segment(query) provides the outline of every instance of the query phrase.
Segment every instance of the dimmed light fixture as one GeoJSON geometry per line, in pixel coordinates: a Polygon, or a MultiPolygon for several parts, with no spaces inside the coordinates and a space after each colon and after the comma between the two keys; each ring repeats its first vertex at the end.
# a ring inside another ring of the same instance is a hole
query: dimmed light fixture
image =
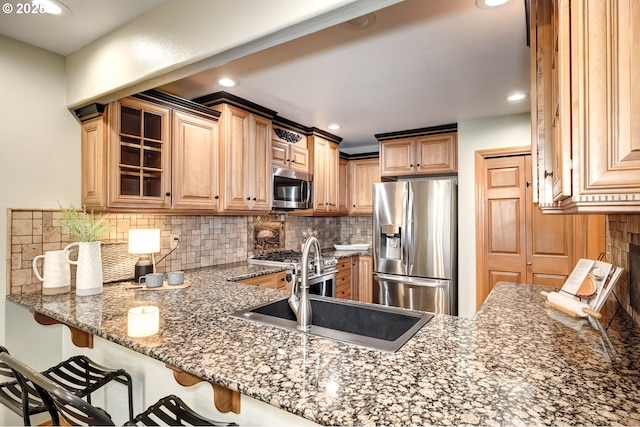
{"type": "Polygon", "coordinates": [[[507,96],[507,100],[513,102],[523,100],[525,97],[526,99],[527,94],[522,92],[517,92],[507,96]]]}
{"type": "Polygon", "coordinates": [[[218,84],[225,87],[234,87],[238,85],[238,82],[235,80],[231,78],[227,77],[222,77],[218,79],[218,84]]]}

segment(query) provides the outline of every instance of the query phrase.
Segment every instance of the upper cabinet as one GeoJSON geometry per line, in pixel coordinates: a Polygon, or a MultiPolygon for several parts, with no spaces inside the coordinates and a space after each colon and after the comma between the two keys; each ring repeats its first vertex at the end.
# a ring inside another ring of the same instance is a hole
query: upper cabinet
{"type": "Polygon", "coordinates": [[[221,175],[223,182],[223,205],[225,211],[271,211],[271,155],[272,123],[271,119],[276,113],[243,99],[224,92],[220,92],[195,100],[221,113],[220,120],[220,127],[222,168],[221,175]]]}
{"type": "Polygon", "coordinates": [[[358,159],[349,161],[347,175],[347,185],[349,197],[349,207],[348,211],[350,215],[371,215],[373,212],[372,200],[373,192],[373,184],[380,181],[380,170],[378,158],[370,158],[368,159],[358,159]]]}
{"type": "Polygon", "coordinates": [[[271,159],[274,166],[291,169],[300,172],[309,173],[309,151],[307,147],[307,135],[287,129],[274,123],[273,132],[271,142],[271,159]]]}
{"type": "Polygon", "coordinates": [[[447,173],[457,172],[457,133],[449,127],[439,128],[429,128],[375,135],[380,143],[380,177],[391,177],[447,173]]]}
{"type": "Polygon", "coordinates": [[[178,209],[214,211],[218,209],[218,114],[202,106],[154,91],[150,91],[113,102],[106,106],[93,106],[76,111],[83,121],[81,126],[82,190],[82,203],[90,208],[99,210],[178,209]],[[93,113],[90,109],[101,107],[93,113]]]}
{"type": "Polygon", "coordinates": [[[337,214],[339,211],[339,174],[339,143],[341,139],[330,134],[314,129],[310,138],[311,162],[313,166],[313,210],[314,214],[337,214]]]}
{"type": "Polygon", "coordinates": [[[537,162],[537,169],[533,181],[536,197],[541,208],[547,212],[640,212],[640,126],[635,118],[640,110],[640,50],[637,45],[640,38],[640,4],[633,0],[532,0],[530,14],[531,21],[532,89],[532,156],[537,162]]]}

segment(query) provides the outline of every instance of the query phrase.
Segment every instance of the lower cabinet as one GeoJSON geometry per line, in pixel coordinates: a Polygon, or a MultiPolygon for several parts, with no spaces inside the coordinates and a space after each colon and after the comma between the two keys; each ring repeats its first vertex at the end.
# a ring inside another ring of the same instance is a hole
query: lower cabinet
{"type": "Polygon", "coordinates": [[[343,299],[352,299],[352,257],[348,257],[346,258],[342,258],[338,260],[337,268],[336,281],[336,297],[343,299]]]}
{"type": "Polygon", "coordinates": [[[248,285],[259,286],[272,289],[287,289],[286,274],[285,270],[282,272],[275,273],[244,279],[237,282],[248,285]]]}
{"type": "Polygon", "coordinates": [[[368,256],[359,256],[357,264],[358,276],[357,284],[358,288],[358,301],[370,303],[373,302],[373,266],[372,257],[367,255],[368,256]]]}

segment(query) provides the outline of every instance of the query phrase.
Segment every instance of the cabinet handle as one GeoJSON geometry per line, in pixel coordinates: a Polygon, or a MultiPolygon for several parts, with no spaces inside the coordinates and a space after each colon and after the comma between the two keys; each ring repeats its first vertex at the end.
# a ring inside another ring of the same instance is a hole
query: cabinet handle
{"type": "Polygon", "coordinates": [[[255,201],[258,199],[255,197],[251,200],[255,201]]]}
{"type": "Polygon", "coordinates": [[[171,193],[170,192],[166,192],[165,195],[166,197],[170,197],[171,195],[171,193]]]}
{"type": "Polygon", "coordinates": [[[532,263],[531,262],[527,262],[527,266],[530,267],[532,266],[532,263]]]}
{"type": "Polygon", "coordinates": [[[289,159],[285,160],[288,162],[291,162],[291,160],[289,159]]]}
{"type": "Polygon", "coordinates": [[[356,206],[354,203],[353,205],[354,209],[356,206]]]}
{"type": "Polygon", "coordinates": [[[415,165],[418,167],[421,165],[419,163],[415,165]]]}
{"type": "Polygon", "coordinates": [[[553,171],[549,172],[546,169],[544,172],[544,176],[545,178],[551,176],[553,176],[553,171]]]}
{"type": "Polygon", "coordinates": [[[217,199],[215,200],[219,199],[219,197],[217,194],[215,197],[214,195],[214,199],[217,199]]]}
{"type": "Polygon", "coordinates": [[[250,197],[246,197],[246,198],[249,202],[251,199],[250,197]]]}
{"type": "Polygon", "coordinates": [[[294,159],[290,161],[292,162],[290,163],[296,163],[295,159],[294,159]]]}

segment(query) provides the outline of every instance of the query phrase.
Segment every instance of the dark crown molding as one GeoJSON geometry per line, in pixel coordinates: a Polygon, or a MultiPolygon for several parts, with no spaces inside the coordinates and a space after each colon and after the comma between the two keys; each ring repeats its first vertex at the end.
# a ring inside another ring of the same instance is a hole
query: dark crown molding
{"type": "Polygon", "coordinates": [[[407,130],[394,132],[375,134],[375,138],[379,141],[393,139],[414,137],[449,133],[457,131],[457,123],[452,123],[454,124],[450,124],[407,130]]]}
{"type": "Polygon", "coordinates": [[[278,113],[274,111],[240,97],[236,96],[224,91],[221,91],[193,99],[193,102],[209,107],[224,103],[232,105],[252,112],[268,119],[272,119],[278,113]]]}

